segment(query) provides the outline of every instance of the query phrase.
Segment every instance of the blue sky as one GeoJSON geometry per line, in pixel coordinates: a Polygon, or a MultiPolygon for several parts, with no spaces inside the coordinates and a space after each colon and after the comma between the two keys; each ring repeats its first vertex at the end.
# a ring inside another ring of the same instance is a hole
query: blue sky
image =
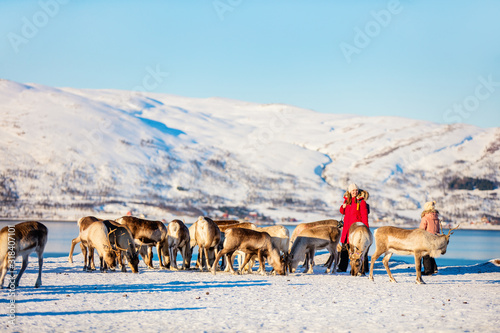
{"type": "Polygon", "coordinates": [[[33,82],[57,87],[137,89],[194,97],[223,97],[261,103],[285,103],[326,113],[349,113],[371,116],[389,115],[420,119],[441,123],[463,122],[483,127],[500,127],[500,1],[295,1],[249,0],[107,1],[45,0],[35,1],[0,1],[0,77],[20,82],[33,82]]]}

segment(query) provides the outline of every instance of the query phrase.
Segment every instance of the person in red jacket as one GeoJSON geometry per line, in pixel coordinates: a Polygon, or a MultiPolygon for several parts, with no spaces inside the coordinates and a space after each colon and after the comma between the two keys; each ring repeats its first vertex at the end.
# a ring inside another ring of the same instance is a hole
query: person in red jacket
{"type": "MultiPolygon", "coordinates": [[[[350,226],[356,222],[362,222],[369,228],[368,217],[369,209],[366,201],[368,198],[368,192],[364,191],[359,191],[358,185],[351,183],[348,187],[347,191],[344,195],[344,202],[340,207],[340,212],[344,217],[344,222],[340,242],[343,244],[340,256],[340,261],[338,269],[341,272],[346,272],[349,258],[348,251],[349,238],[348,240],[350,226]]],[[[368,271],[368,256],[366,256],[364,263],[365,271],[368,271]]]]}
{"type": "MultiPolygon", "coordinates": [[[[424,206],[424,210],[421,214],[421,222],[419,228],[427,231],[436,235],[440,233],[440,229],[439,212],[435,208],[435,200],[430,202],[426,202],[424,206]]],[[[438,272],[437,265],[435,259],[427,255],[422,258],[424,270],[423,275],[431,275],[438,272]]]]}

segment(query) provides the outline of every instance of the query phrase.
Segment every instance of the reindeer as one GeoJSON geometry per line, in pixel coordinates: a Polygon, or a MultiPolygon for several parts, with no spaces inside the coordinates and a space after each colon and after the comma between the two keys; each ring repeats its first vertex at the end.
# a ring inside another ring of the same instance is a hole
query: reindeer
{"type": "Polygon", "coordinates": [[[127,226],[132,233],[136,244],[140,246],[139,253],[143,258],[145,263],[149,268],[154,269],[152,247],[156,245],[159,261],[160,269],[167,269],[163,262],[162,254],[166,252],[168,247],[167,240],[167,229],[161,221],[155,221],[142,219],[130,216],[125,216],[115,220],[120,224],[127,226]]]}
{"type": "MultiPolygon", "coordinates": [[[[263,227],[256,227],[254,230],[261,232],[267,232],[271,237],[272,242],[274,246],[279,251],[280,255],[288,255],[289,249],[289,232],[287,228],[281,225],[273,225],[275,226],[263,227]]],[[[248,264],[244,267],[241,266],[242,262],[241,257],[244,257],[246,254],[241,251],[236,251],[234,255],[238,255],[238,261],[239,267],[243,267],[240,269],[243,272],[250,272],[255,263],[256,255],[253,255],[250,259],[248,264]]],[[[229,271],[228,267],[225,271],[229,271]]],[[[233,258],[229,259],[233,261],[233,258]]]]}
{"type": "MultiPolygon", "coordinates": [[[[199,265],[200,271],[204,271],[202,260],[202,256],[204,253],[207,269],[210,269],[211,266],[209,262],[209,249],[213,248],[217,254],[219,252],[217,247],[219,244],[221,237],[221,233],[219,228],[214,221],[207,217],[200,216],[196,222],[195,233],[195,238],[199,249],[198,258],[199,265]]],[[[214,262],[214,265],[217,265],[217,262],[214,262]]]]}
{"type": "MultiPolygon", "coordinates": [[[[322,220],[313,222],[303,223],[298,224],[295,228],[290,239],[290,243],[289,248],[291,248],[295,240],[300,234],[303,230],[325,225],[330,226],[341,228],[343,225],[336,220],[332,219],[328,219],[326,220],[322,220]]],[[[324,265],[325,267],[329,267],[332,263],[334,258],[330,256],[324,265]]],[[[305,259],[303,266],[307,266],[306,260],[309,260],[307,252],[305,259]]]]}
{"type": "Polygon", "coordinates": [[[295,240],[300,234],[303,230],[316,227],[319,226],[326,225],[330,226],[339,227],[339,222],[336,220],[332,219],[328,219],[326,220],[322,220],[314,222],[302,223],[298,224],[295,228],[290,239],[290,247],[292,246],[295,240]]]}
{"type": "Polygon", "coordinates": [[[139,260],[134,241],[131,231],[125,226],[117,223],[116,221],[106,220],[102,221],[106,227],[108,231],[108,235],[110,243],[116,252],[118,256],[118,261],[120,265],[122,273],[127,271],[125,265],[123,264],[123,260],[122,256],[125,256],[130,267],[133,273],[138,273],[138,268],[139,260]]]}
{"type": "Polygon", "coordinates": [[[375,253],[371,256],[370,273],[369,278],[373,281],[373,269],[375,261],[384,253],[383,263],[391,282],[396,282],[389,268],[388,262],[393,254],[404,255],[414,255],[416,272],[416,284],[425,284],[421,277],[421,259],[425,254],[435,258],[445,254],[450,236],[459,226],[449,230],[448,235],[443,234],[435,235],[422,229],[416,229],[410,230],[389,226],[385,226],[377,229],[374,233],[376,248],[375,253]]]}
{"type": "MultiPolygon", "coordinates": [[[[190,263],[191,252],[190,241],[190,231],[182,221],[175,219],[168,224],[167,229],[167,233],[168,253],[168,257],[166,265],[170,264],[170,270],[178,270],[177,263],[176,259],[178,251],[180,248],[183,259],[183,269],[189,269],[190,263]]],[[[165,253],[165,254],[167,258],[167,254],[165,253]]]]}
{"type": "MultiPolygon", "coordinates": [[[[256,254],[259,259],[259,270],[262,275],[266,275],[264,257],[268,258],[269,262],[274,269],[275,273],[285,276],[284,261],[280,256],[278,250],[273,245],[271,237],[268,233],[255,231],[250,229],[240,228],[231,228],[226,231],[226,237],[223,245],[223,249],[218,253],[212,267],[212,274],[216,274],[218,260],[224,255],[231,257],[236,250],[239,250],[245,253],[245,260],[240,269],[245,266],[253,255],[256,254]]],[[[237,274],[230,259],[228,263],[232,274],[237,274]]]]}
{"type": "Polygon", "coordinates": [[[352,276],[360,276],[365,275],[365,267],[364,262],[368,255],[369,249],[373,242],[373,238],[372,234],[370,230],[364,223],[360,222],[355,222],[349,229],[349,256],[352,276]]]}
{"type": "Polygon", "coordinates": [[[79,228],[79,233],[78,237],[74,238],[72,241],[70,250],[68,260],[69,263],[73,263],[73,254],[74,248],[80,241],[81,243],[81,233],[90,226],[93,222],[98,221],[104,221],[101,219],[97,218],[93,216],[86,216],[88,217],[83,217],[78,220],[77,224],[79,228]]]}
{"type": "Polygon", "coordinates": [[[43,262],[43,253],[47,241],[48,229],[41,223],[34,221],[20,223],[12,227],[7,226],[1,229],[0,234],[0,263],[1,265],[0,286],[3,290],[3,285],[6,274],[10,267],[12,279],[15,265],[15,259],[20,255],[23,259],[21,269],[14,282],[14,286],[18,287],[21,278],[28,265],[28,258],[30,254],[35,251],[38,257],[39,269],[38,276],[35,284],[35,288],[41,287],[42,283],[41,277],[43,262]]]}
{"type": "MultiPolygon", "coordinates": [[[[248,222],[241,222],[233,220],[227,221],[215,221],[221,231],[221,240],[219,243],[218,250],[221,251],[223,247],[223,243],[225,239],[225,231],[231,228],[242,228],[254,230],[258,229],[254,223],[248,222]]],[[[239,267],[241,267],[242,257],[244,257],[244,253],[240,251],[236,251],[230,258],[226,256],[222,257],[221,267],[225,272],[229,272],[229,267],[226,262],[230,260],[234,263],[234,257],[237,256],[238,260],[239,267]]],[[[251,258],[251,259],[247,267],[249,271],[251,266],[252,268],[255,262],[255,256],[251,258]]]]}
{"type": "Polygon", "coordinates": [[[116,254],[110,242],[108,234],[109,232],[104,222],[96,221],[89,226],[84,232],[84,235],[86,232],[86,237],[82,237],[81,241],[82,253],[84,253],[85,265],[87,265],[87,259],[86,246],[88,249],[88,260],[93,263],[94,249],[96,249],[99,255],[100,261],[100,272],[106,272],[108,267],[112,270],[115,270],[116,262],[116,254]]]}
{"type": "Polygon", "coordinates": [[[295,272],[299,262],[304,260],[308,254],[308,260],[306,260],[305,273],[313,273],[314,260],[314,255],[317,250],[324,248],[328,250],[333,259],[327,268],[326,273],[333,272],[331,273],[336,273],[336,268],[338,261],[338,255],[337,248],[340,238],[340,231],[337,227],[326,225],[321,225],[303,230],[295,240],[288,256],[288,268],[290,272],[295,272]]]}

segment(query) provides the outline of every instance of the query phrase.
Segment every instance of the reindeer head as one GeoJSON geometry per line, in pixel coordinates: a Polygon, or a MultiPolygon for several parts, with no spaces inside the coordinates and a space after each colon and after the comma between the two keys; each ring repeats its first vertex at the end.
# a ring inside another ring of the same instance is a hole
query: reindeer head
{"type": "Polygon", "coordinates": [[[350,272],[352,276],[356,276],[361,275],[361,268],[363,264],[362,259],[362,252],[357,249],[357,248],[353,246],[354,250],[355,251],[350,252],[349,255],[351,270],[351,272],[350,272]]]}
{"type": "Polygon", "coordinates": [[[450,229],[447,235],[444,234],[443,230],[442,221],[440,221],[441,233],[443,233],[439,236],[444,237],[445,237],[446,241],[446,246],[444,246],[441,252],[441,255],[443,255],[446,253],[447,247],[447,246],[449,243],[450,236],[453,234],[453,231],[459,228],[460,224],[458,225],[454,228],[450,229]]]}
{"type": "Polygon", "coordinates": [[[116,254],[114,250],[107,245],[104,245],[105,252],[103,258],[107,265],[111,270],[115,270],[116,266],[116,254]]]}
{"type": "Polygon", "coordinates": [[[277,251],[274,247],[272,250],[267,256],[269,263],[274,269],[274,274],[285,275],[286,273],[285,260],[283,256],[280,257],[278,250],[277,251]]]}

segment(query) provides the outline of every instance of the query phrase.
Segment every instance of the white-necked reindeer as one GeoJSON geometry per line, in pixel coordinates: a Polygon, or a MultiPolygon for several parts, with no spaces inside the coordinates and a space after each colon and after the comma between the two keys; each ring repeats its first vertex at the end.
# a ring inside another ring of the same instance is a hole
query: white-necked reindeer
{"type": "Polygon", "coordinates": [[[451,235],[459,226],[449,230],[448,234],[435,235],[422,229],[416,229],[410,230],[389,226],[385,226],[377,229],[374,233],[376,247],[375,252],[371,257],[370,272],[369,278],[373,281],[373,269],[375,261],[383,254],[386,254],[382,260],[391,282],[396,282],[389,268],[388,263],[393,253],[400,255],[414,255],[415,259],[416,276],[416,283],[421,284],[425,284],[421,277],[421,258],[427,254],[435,258],[446,253],[447,246],[451,235]]]}
{"type": "MultiPolygon", "coordinates": [[[[48,230],[44,224],[34,221],[20,223],[14,226],[14,230],[10,229],[13,227],[4,227],[0,232],[0,252],[1,274],[0,278],[1,288],[3,288],[4,278],[9,268],[13,268],[15,262],[15,258],[21,256],[23,260],[21,269],[15,280],[15,286],[17,287],[22,276],[28,264],[28,258],[31,253],[35,251],[38,257],[39,267],[38,277],[35,284],[35,288],[41,287],[42,283],[41,278],[43,262],[43,253],[47,240],[48,230]]],[[[10,271],[13,275],[13,270],[10,271]]]]}
{"type": "Polygon", "coordinates": [[[364,262],[368,255],[369,249],[373,242],[373,236],[370,230],[363,222],[357,222],[353,223],[349,229],[349,256],[352,276],[364,276],[366,272],[364,262]]]}
{"type": "Polygon", "coordinates": [[[167,237],[168,249],[163,248],[169,253],[164,253],[166,261],[165,264],[167,267],[170,266],[170,270],[178,270],[177,261],[177,252],[180,250],[183,260],[183,269],[189,269],[191,253],[190,240],[190,234],[189,230],[185,224],[181,220],[175,219],[168,224],[167,229],[167,237]]]}
{"type": "MultiPolygon", "coordinates": [[[[88,228],[93,222],[98,221],[104,221],[101,219],[91,216],[81,217],[77,222],[77,224],[79,228],[79,233],[78,237],[74,238],[72,241],[70,250],[68,260],[69,263],[73,263],[73,256],[74,248],[80,241],[81,243],[81,238],[82,232],[88,228]]],[[[95,269],[95,267],[92,268],[95,269]]]]}
{"type": "Polygon", "coordinates": [[[221,237],[221,233],[219,228],[215,222],[211,219],[207,217],[200,216],[196,222],[195,237],[196,242],[198,246],[198,259],[200,271],[203,271],[202,254],[204,254],[205,258],[205,262],[208,270],[210,270],[211,266],[209,262],[209,249],[213,248],[217,256],[218,251],[219,252],[217,248],[219,244],[221,237]]]}
{"type": "Polygon", "coordinates": [[[89,226],[83,233],[83,234],[87,233],[86,237],[81,236],[81,247],[85,262],[84,269],[85,271],[85,266],[90,267],[90,262],[93,262],[94,249],[97,250],[100,260],[100,272],[106,272],[108,268],[115,270],[116,262],[116,253],[111,244],[109,238],[109,232],[105,224],[100,221],[96,221],[89,226]],[[87,254],[87,248],[88,250],[88,257],[87,254]]]}

